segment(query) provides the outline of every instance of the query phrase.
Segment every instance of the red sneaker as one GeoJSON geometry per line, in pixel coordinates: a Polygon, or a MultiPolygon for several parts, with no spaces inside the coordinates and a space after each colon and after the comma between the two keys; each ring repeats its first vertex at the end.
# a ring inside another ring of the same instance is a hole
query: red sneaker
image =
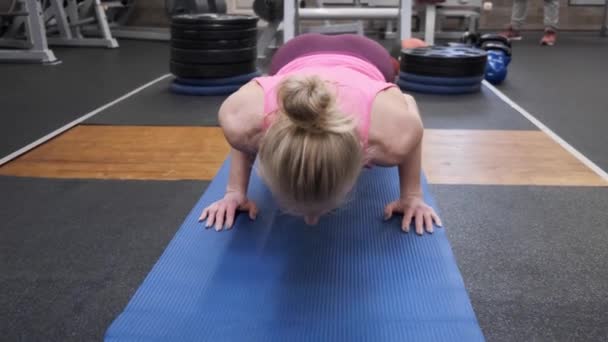
{"type": "Polygon", "coordinates": [[[548,29],[546,29],[544,34],[541,40],[541,45],[552,46],[555,44],[556,40],[556,33],[554,30],[548,29]]]}
{"type": "Polygon", "coordinates": [[[512,28],[512,26],[510,26],[505,30],[499,34],[509,39],[510,40],[520,40],[523,38],[522,37],[519,31],[512,28]]]}

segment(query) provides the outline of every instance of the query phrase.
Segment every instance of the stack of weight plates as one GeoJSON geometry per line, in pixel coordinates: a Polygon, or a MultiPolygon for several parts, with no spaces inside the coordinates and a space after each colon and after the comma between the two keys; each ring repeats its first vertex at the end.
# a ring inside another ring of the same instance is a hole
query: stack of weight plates
{"type": "Polygon", "coordinates": [[[487,55],[485,51],[475,48],[460,46],[432,46],[423,48],[407,49],[401,51],[400,71],[397,83],[402,90],[425,93],[442,94],[460,94],[476,92],[480,89],[484,74],[487,59],[487,55]]]}
{"type": "Polygon", "coordinates": [[[205,13],[207,14],[183,14],[172,17],[171,28],[171,53],[170,70],[176,77],[170,88],[176,93],[192,95],[219,95],[230,94],[253,78],[260,75],[256,68],[257,52],[257,26],[258,18],[254,16],[218,14],[205,13]]]}

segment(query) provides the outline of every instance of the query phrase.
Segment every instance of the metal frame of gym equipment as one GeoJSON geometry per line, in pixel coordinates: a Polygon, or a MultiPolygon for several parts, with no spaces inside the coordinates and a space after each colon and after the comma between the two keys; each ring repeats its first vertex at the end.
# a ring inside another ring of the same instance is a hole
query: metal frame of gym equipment
{"type": "Polygon", "coordinates": [[[286,0],[284,5],[283,28],[283,41],[286,42],[295,37],[299,32],[299,23],[300,19],[316,20],[329,20],[334,19],[338,20],[389,19],[397,19],[399,23],[398,28],[400,39],[411,38],[411,26],[412,4],[411,0],[399,0],[399,6],[396,8],[374,8],[352,7],[318,8],[300,8],[296,4],[296,0],[286,0]]]}
{"type": "Polygon", "coordinates": [[[608,0],[605,1],[604,10],[604,14],[602,22],[602,27],[600,31],[600,35],[603,37],[604,37],[608,36],[608,0]]]}
{"type": "MultiPolygon", "coordinates": [[[[109,26],[111,32],[114,37],[121,38],[141,40],[166,41],[169,41],[171,37],[170,30],[164,27],[128,26],[127,27],[126,22],[120,22],[110,21],[109,26]]],[[[221,4],[203,0],[192,0],[188,2],[193,5],[197,6],[197,10],[203,13],[220,11],[220,13],[226,13],[226,3],[222,2],[221,4]]],[[[135,0],[130,0],[130,5],[125,5],[123,2],[114,0],[104,0],[101,4],[118,9],[123,7],[134,6],[135,0]]],[[[86,27],[87,32],[95,33],[96,28],[86,27]]],[[[168,6],[169,1],[165,0],[165,6],[168,12],[168,6]]]]}
{"type": "Polygon", "coordinates": [[[283,21],[270,21],[267,25],[263,30],[257,41],[257,55],[259,60],[263,60],[266,59],[269,50],[275,48],[280,45],[281,38],[279,34],[282,30],[283,21]]]}
{"type": "Polygon", "coordinates": [[[90,5],[91,17],[83,17],[83,12],[76,0],[16,0],[16,4],[10,13],[3,13],[2,17],[13,17],[10,27],[0,39],[0,48],[14,48],[9,50],[0,49],[0,61],[50,63],[59,62],[48,45],[53,45],[77,47],[97,47],[118,48],[118,42],[112,36],[109,30],[104,8],[101,5],[99,0],[85,0],[84,4],[90,5]],[[84,25],[94,23],[99,27],[101,38],[84,37],[80,29],[84,25]]]}
{"type": "MultiPolygon", "coordinates": [[[[170,41],[170,32],[168,28],[156,27],[130,26],[125,25],[125,22],[121,22],[109,21],[109,29],[113,36],[117,38],[121,38],[142,40],[165,41],[170,41]]],[[[119,1],[111,1],[102,1],[102,6],[110,7],[118,10],[128,6],[119,1]]],[[[85,32],[95,34],[98,30],[96,27],[84,27],[85,32]]],[[[133,0],[130,6],[134,6],[135,1],[133,0]]]]}
{"type": "Polygon", "coordinates": [[[448,0],[438,4],[429,4],[425,5],[424,27],[425,27],[424,36],[425,41],[430,44],[434,44],[434,38],[444,38],[455,39],[462,37],[463,32],[452,32],[440,31],[443,19],[451,17],[463,18],[468,21],[467,32],[474,33],[478,31],[479,22],[481,7],[481,0],[448,0]],[[439,25],[435,25],[438,20],[439,25]],[[436,27],[440,28],[437,31],[436,27]]]}
{"type": "MultiPolygon", "coordinates": [[[[361,35],[365,34],[364,33],[364,24],[361,20],[348,23],[333,23],[329,20],[324,20],[323,25],[317,26],[313,26],[309,27],[299,28],[301,32],[305,33],[309,33],[334,34],[340,34],[353,33],[361,35]]],[[[325,0],[314,0],[314,5],[318,8],[323,8],[325,4],[325,0]]],[[[354,0],[354,7],[361,7],[361,0],[354,0]]]]}
{"type": "MultiPolygon", "coordinates": [[[[413,32],[409,35],[419,37],[423,37],[428,44],[433,44],[435,37],[442,38],[460,38],[464,32],[451,32],[441,31],[443,19],[451,17],[463,18],[468,21],[467,32],[477,32],[478,28],[478,20],[480,16],[481,8],[481,0],[447,0],[438,4],[424,4],[413,6],[409,0],[412,9],[410,12],[412,16],[417,16],[424,26],[424,32],[419,33],[413,32]]],[[[396,18],[401,24],[403,17],[398,15],[402,10],[403,3],[398,0],[366,0],[367,7],[360,9],[366,12],[381,10],[376,14],[371,14],[359,13],[367,19],[387,19],[387,38],[392,32],[392,24],[396,18]],[[383,9],[386,15],[380,14],[383,9]],[[391,14],[387,13],[389,10],[391,14]]],[[[302,19],[321,19],[326,16],[354,19],[358,16],[353,7],[336,7],[332,8],[324,8],[322,12],[315,9],[302,9],[300,12],[304,14],[298,17],[302,19]]],[[[350,3],[343,0],[328,0],[327,3],[334,4],[341,4],[350,3]]],[[[406,26],[412,27],[410,17],[406,26]]],[[[361,0],[354,0],[356,5],[361,0]]],[[[401,39],[407,36],[401,35],[401,39]]]]}
{"type": "Polygon", "coordinates": [[[118,43],[110,31],[106,14],[104,8],[99,0],[85,0],[79,5],[76,0],[66,0],[66,8],[63,7],[63,0],[48,0],[49,5],[44,14],[45,22],[49,23],[47,29],[48,40],[50,45],[78,47],[98,47],[115,48],[119,47],[118,43]],[[97,25],[99,33],[101,37],[85,37],[81,29],[85,25],[89,25],[93,23],[97,25]],[[59,34],[54,37],[53,34],[59,34]]]}
{"type": "Polygon", "coordinates": [[[16,7],[18,11],[9,13],[1,13],[5,17],[14,17],[21,20],[13,24],[5,35],[14,34],[22,24],[25,28],[26,40],[0,38],[0,47],[17,48],[15,49],[0,49],[0,62],[6,61],[11,62],[51,63],[60,62],[48,47],[45,27],[42,15],[42,9],[38,0],[19,0],[16,7]]]}

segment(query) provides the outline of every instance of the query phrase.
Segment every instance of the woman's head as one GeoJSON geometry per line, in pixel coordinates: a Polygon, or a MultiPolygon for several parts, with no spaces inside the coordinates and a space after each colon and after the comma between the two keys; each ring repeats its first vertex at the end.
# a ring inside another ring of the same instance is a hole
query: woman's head
{"type": "Polygon", "coordinates": [[[360,142],[354,120],[337,109],[335,95],[319,76],[293,76],[285,79],[279,86],[278,93],[279,109],[275,120],[266,133],[260,144],[259,155],[259,172],[273,193],[288,211],[308,217],[307,222],[312,223],[312,217],[319,216],[339,206],[353,186],[360,172],[363,158],[360,142]]]}

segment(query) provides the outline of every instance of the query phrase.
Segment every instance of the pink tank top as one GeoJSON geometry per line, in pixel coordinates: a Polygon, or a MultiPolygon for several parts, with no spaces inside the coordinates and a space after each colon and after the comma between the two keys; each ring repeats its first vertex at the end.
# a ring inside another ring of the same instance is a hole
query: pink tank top
{"type": "Polygon", "coordinates": [[[352,116],[357,120],[359,132],[363,146],[367,148],[367,143],[371,112],[373,102],[378,92],[397,85],[386,82],[381,72],[372,64],[362,59],[346,55],[336,54],[315,54],[295,59],[280,69],[275,75],[259,77],[254,79],[264,90],[264,129],[268,128],[273,114],[278,109],[277,90],[279,83],[286,77],[292,75],[305,75],[309,74],[316,75],[334,85],[337,91],[337,106],[342,112],[352,116]]]}

